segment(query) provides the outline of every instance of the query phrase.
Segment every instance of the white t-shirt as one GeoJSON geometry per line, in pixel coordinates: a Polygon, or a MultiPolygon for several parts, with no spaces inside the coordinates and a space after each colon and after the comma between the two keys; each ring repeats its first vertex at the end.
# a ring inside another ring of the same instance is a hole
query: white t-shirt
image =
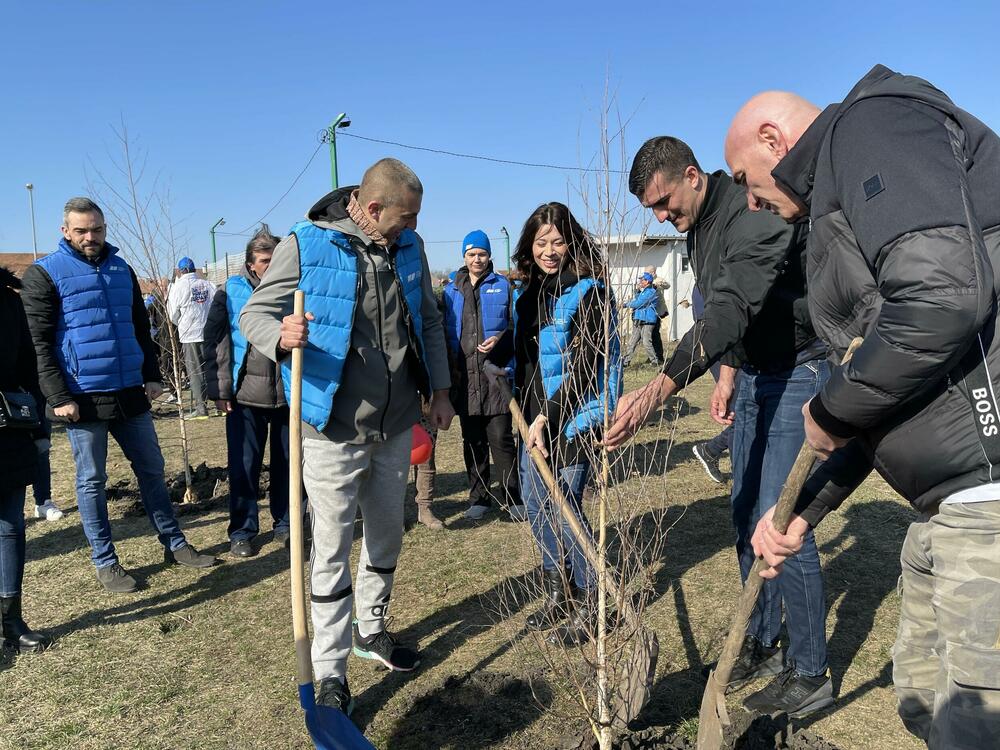
{"type": "Polygon", "coordinates": [[[178,327],[179,341],[183,343],[203,342],[203,331],[216,288],[211,282],[197,277],[196,273],[186,273],[177,279],[172,285],[169,291],[167,308],[170,318],[178,327]]]}

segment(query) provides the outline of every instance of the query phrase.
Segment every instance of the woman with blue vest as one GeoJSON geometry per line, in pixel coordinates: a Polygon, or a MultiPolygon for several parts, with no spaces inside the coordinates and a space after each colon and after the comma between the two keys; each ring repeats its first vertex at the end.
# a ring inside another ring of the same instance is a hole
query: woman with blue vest
{"type": "MultiPolygon", "coordinates": [[[[585,528],[590,528],[581,506],[604,421],[612,416],[621,387],[620,346],[617,331],[617,314],[612,296],[605,282],[605,269],[601,251],[564,204],[552,202],[538,207],[524,224],[514,259],[526,282],[516,304],[513,350],[515,358],[514,377],[521,409],[531,428],[520,455],[521,490],[532,531],[542,557],[545,598],[542,608],[528,617],[526,627],[538,630],[553,628],[563,619],[569,619],[550,636],[551,640],[570,644],[584,642],[594,630],[596,574],[555,505],[528,453],[532,447],[538,447],[547,458],[566,499],[585,528]]],[[[495,375],[510,353],[495,347],[489,371],[495,375]]]]}
{"type": "Polygon", "coordinates": [[[499,476],[500,501],[516,521],[526,518],[517,483],[516,456],[509,406],[495,379],[483,372],[488,354],[498,345],[509,350],[510,344],[500,339],[512,337],[511,284],[493,268],[489,238],[482,230],[468,233],[462,244],[465,266],[456,272],[453,282],[443,289],[444,327],[451,371],[451,401],[461,421],[464,458],[468,478],[470,506],[464,516],[476,521],[485,515],[492,502],[490,487],[490,451],[499,476]]]}
{"type": "Polygon", "coordinates": [[[224,288],[218,290],[213,299],[204,330],[204,348],[208,398],[215,401],[217,408],[226,414],[230,508],[229,536],[232,555],[243,558],[252,557],[257,551],[252,541],[259,532],[258,496],[264,449],[270,432],[269,496],[275,543],[286,544],[289,538],[289,411],[284,395],[280,369],[272,360],[249,345],[239,328],[240,313],[269,266],[274,249],[280,241],[265,223],[247,243],[245,263],[240,273],[229,278],[224,288]]]}

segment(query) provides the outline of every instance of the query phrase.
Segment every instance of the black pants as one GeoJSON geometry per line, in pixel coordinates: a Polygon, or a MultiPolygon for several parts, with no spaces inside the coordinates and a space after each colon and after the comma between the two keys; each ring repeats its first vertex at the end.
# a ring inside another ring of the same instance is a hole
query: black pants
{"type": "Polygon", "coordinates": [[[233,402],[233,411],[226,415],[226,426],[228,453],[228,473],[230,485],[230,519],[228,534],[232,541],[253,539],[260,531],[258,507],[259,484],[266,443],[270,432],[270,487],[269,492],[270,510],[275,530],[287,532],[289,527],[289,410],[287,406],[273,409],[246,406],[233,402]]]}
{"type": "Polygon", "coordinates": [[[521,505],[521,500],[518,486],[515,445],[513,440],[511,414],[492,415],[494,416],[460,416],[463,439],[463,450],[469,485],[470,505],[490,505],[492,501],[490,490],[490,450],[499,478],[500,490],[503,494],[500,500],[505,505],[521,505]]]}
{"type": "Polygon", "coordinates": [[[653,333],[653,345],[658,361],[662,363],[664,362],[664,351],[662,337],[662,328],[665,318],[658,318],[656,325],[656,329],[653,333]]]}

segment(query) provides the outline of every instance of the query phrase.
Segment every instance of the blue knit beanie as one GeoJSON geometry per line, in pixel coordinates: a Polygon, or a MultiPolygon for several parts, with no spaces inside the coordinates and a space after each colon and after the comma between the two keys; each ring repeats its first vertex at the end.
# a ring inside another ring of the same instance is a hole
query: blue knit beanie
{"type": "Polygon", "coordinates": [[[473,248],[477,248],[485,250],[491,257],[491,247],[489,239],[485,232],[481,230],[475,230],[467,234],[462,244],[462,252],[463,258],[467,251],[473,248]]]}

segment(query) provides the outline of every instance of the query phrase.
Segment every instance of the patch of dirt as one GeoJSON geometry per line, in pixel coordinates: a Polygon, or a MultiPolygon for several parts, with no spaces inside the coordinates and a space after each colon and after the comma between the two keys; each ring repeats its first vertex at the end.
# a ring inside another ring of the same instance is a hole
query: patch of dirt
{"type": "MultiPolygon", "coordinates": [[[[731,715],[732,724],[725,734],[723,749],[728,750],[838,750],[836,746],[804,730],[795,730],[789,723],[787,717],[753,716],[742,712],[738,715],[731,715]]],[[[678,734],[665,727],[653,727],[619,736],[613,743],[614,750],[694,750],[697,744],[695,739],[678,734]]],[[[563,745],[562,750],[596,750],[598,744],[589,734],[578,743],[563,745]]]]}
{"type": "MultiPolygon", "coordinates": [[[[171,479],[166,480],[169,497],[175,505],[175,513],[182,515],[197,513],[217,507],[224,501],[228,502],[229,492],[228,476],[226,467],[210,467],[203,461],[192,470],[192,490],[195,498],[194,502],[184,503],[186,489],[184,472],[180,472],[171,479]]],[[[126,516],[145,515],[145,511],[138,496],[138,488],[134,475],[108,485],[107,490],[108,501],[128,502],[122,513],[126,516]]],[[[266,498],[269,487],[269,472],[266,464],[261,473],[259,499],[266,498]]]]}
{"type": "Polygon", "coordinates": [[[472,674],[449,676],[441,686],[418,697],[398,724],[399,730],[385,746],[396,748],[459,747],[487,747],[526,727],[539,716],[552,699],[551,692],[546,682],[539,677],[523,678],[503,672],[481,670],[472,674]]]}

